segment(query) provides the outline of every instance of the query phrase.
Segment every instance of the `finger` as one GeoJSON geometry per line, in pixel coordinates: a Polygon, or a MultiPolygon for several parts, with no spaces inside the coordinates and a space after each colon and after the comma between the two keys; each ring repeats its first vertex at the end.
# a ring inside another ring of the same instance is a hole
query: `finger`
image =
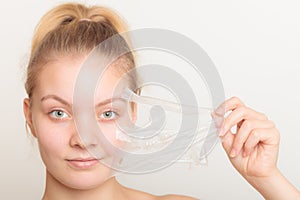
{"type": "Polygon", "coordinates": [[[247,156],[251,154],[255,148],[259,143],[262,143],[266,145],[279,145],[279,142],[280,138],[279,133],[275,127],[271,128],[260,128],[252,130],[249,136],[244,145],[244,156],[247,156]]]}
{"type": "Polygon", "coordinates": [[[229,156],[232,144],[233,144],[234,139],[235,135],[231,133],[231,132],[230,130],[227,134],[222,137],[221,136],[222,144],[222,145],[224,149],[228,156],[229,156]]]}
{"type": "Polygon", "coordinates": [[[234,141],[231,148],[230,156],[233,157],[237,156],[240,152],[251,132],[256,129],[267,129],[274,128],[274,123],[268,120],[263,121],[261,120],[252,119],[250,120],[245,120],[238,131],[235,135],[234,141]]]}
{"type": "Polygon", "coordinates": [[[225,101],[216,109],[214,113],[217,115],[222,116],[224,116],[225,113],[229,111],[237,108],[241,106],[244,106],[244,104],[239,98],[235,97],[231,97],[231,98],[225,101]]]}
{"type": "Polygon", "coordinates": [[[260,113],[252,109],[245,106],[241,106],[230,113],[228,117],[225,119],[224,119],[222,127],[220,131],[220,136],[222,136],[224,134],[234,126],[238,124],[240,122],[244,120],[252,119],[263,120],[267,120],[267,117],[262,113],[260,113]]]}

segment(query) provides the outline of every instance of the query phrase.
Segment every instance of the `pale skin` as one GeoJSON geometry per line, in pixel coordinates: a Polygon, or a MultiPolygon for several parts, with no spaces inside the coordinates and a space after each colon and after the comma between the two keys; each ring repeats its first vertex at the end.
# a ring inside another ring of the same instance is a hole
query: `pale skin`
{"type": "MultiPolygon", "coordinates": [[[[195,199],[191,197],[176,195],[157,196],[127,188],[118,183],[116,179],[111,176],[111,170],[100,162],[92,167],[81,169],[71,166],[69,161],[75,158],[90,156],[80,139],[75,127],[72,112],[72,101],[74,84],[81,65],[84,60],[85,56],[77,57],[68,56],[51,61],[44,66],[38,77],[31,99],[24,99],[24,113],[32,134],[38,141],[41,156],[46,167],[46,185],[43,200],[91,199],[128,199],[151,200],[160,199],[164,200],[173,199],[195,199]]],[[[296,188],[291,185],[279,171],[276,166],[279,143],[279,134],[273,123],[265,115],[246,107],[238,98],[231,98],[225,102],[215,111],[214,115],[219,116],[226,112],[232,111],[226,118],[221,126],[220,131],[223,146],[232,164],[243,177],[267,199],[300,199],[300,195],[296,188]],[[237,134],[231,134],[230,128],[238,124],[237,134]]],[[[115,73],[108,72],[101,81],[101,95],[98,89],[95,94],[95,103],[111,98],[113,89],[120,77],[115,73]]],[[[109,120],[99,113],[99,120],[109,120]]],[[[133,113],[133,121],[136,115],[133,113]]]]}

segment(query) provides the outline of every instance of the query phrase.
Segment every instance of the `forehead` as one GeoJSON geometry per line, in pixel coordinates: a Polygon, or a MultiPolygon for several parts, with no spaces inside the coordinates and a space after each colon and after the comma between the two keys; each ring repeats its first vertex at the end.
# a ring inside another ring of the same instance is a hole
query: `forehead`
{"type": "MultiPolygon", "coordinates": [[[[74,95],[74,89],[77,79],[77,77],[80,71],[81,67],[84,62],[86,57],[64,57],[50,62],[43,66],[43,70],[39,74],[34,94],[40,97],[51,94],[57,95],[72,103],[73,93],[74,95]]],[[[103,74],[98,80],[98,84],[96,85],[95,98],[98,101],[104,100],[112,97],[114,93],[114,89],[118,84],[121,79],[122,75],[118,66],[110,66],[103,74]]],[[[119,66],[122,63],[117,62],[119,66]]]]}

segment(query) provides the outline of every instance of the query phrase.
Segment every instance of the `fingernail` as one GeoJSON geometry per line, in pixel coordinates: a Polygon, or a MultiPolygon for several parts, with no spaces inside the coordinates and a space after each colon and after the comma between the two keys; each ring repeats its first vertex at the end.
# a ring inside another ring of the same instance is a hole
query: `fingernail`
{"type": "Polygon", "coordinates": [[[215,112],[211,112],[211,117],[213,118],[217,117],[216,116],[215,112]]]}
{"type": "Polygon", "coordinates": [[[221,112],[220,114],[219,109],[217,109],[212,112],[216,115],[221,115],[221,112]]]}
{"type": "Polygon", "coordinates": [[[219,135],[220,137],[225,135],[225,131],[223,127],[222,126],[219,130],[219,135]]]}
{"type": "Polygon", "coordinates": [[[229,156],[232,158],[234,158],[236,155],[236,150],[233,148],[230,152],[229,156]]]}
{"type": "Polygon", "coordinates": [[[217,128],[221,127],[223,122],[223,118],[219,117],[214,117],[216,118],[213,118],[214,123],[217,128]]]}

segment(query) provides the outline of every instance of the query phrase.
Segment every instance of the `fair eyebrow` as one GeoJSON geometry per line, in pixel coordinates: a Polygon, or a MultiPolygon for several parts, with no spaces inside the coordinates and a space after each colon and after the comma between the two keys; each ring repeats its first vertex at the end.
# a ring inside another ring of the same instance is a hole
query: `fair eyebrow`
{"type": "MultiPolygon", "coordinates": [[[[56,95],[50,94],[51,95],[47,95],[41,98],[41,100],[42,102],[49,99],[53,99],[69,107],[72,107],[72,104],[68,103],[67,101],[60,97],[56,95]]],[[[118,97],[114,98],[106,99],[103,101],[98,103],[95,107],[100,107],[112,102],[116,100],[123,100],[122,98],[118,97]]]]}
{"type": "Polygon", "coordinates": [[[101,102],[98,103],[98,105],[97,103],[95,107],[100,107],[113,102],[114,101],[119,100],[123,101],[125,100],[119,97],[117,97],[113,98],[107,99],[101,102]]]}
{"type": "Polygon", "coordinates": [[[41,98],[41,102],[46,101],[44,100],[52,99],[57,101],[69,107],[71,107],[71,104],[70,104],[65,100],[56,95],[50,94],[51,95],[47,95],[41,98]]]}

